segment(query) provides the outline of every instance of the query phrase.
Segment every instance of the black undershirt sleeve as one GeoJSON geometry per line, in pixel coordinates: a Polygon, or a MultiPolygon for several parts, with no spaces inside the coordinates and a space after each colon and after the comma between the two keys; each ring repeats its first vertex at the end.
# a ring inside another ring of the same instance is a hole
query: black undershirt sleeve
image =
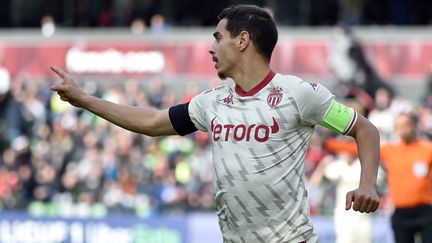
{"type": "Polygon", "coordinates": [[[169,115],[170,121],[174,129],[177,133],[178,134],[182,136],[192,133],[198,130],[191,120],[188,110],[189,102],[188,103],[176,105],[169,108],[169,115]]]}

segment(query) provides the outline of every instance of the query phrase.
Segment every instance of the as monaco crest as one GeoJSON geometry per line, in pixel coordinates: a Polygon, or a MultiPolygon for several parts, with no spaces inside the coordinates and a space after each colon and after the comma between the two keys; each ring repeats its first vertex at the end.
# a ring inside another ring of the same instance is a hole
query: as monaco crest
{"type": "Polygon", "coordinates": [[[267,98],[267,101],[268,105],[272,108],[276,107],[281,101],[283,97],[283,92],[282,94],[283,89],[279,87],[274,87],[276,88],[273,88],[267,98]]]}

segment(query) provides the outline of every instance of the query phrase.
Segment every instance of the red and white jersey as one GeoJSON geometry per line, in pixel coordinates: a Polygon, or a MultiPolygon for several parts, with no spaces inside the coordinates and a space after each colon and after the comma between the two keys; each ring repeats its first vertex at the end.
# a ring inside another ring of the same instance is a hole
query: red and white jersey
{"type": "Polygon", "coordinates": [[[221,86],[205,92],[193,98],[189,105],[189,116],[196,127],[200,130],[209,132],[213,145],[215,203],[221,229],[225,242],[301,242],[305,240],[309,243],[317,241],[310,219],[306,187],[304,180],[304,162],[309,142],[315,125],[320,124],[332,104],[333,96],[325,87],[320,84],[305,82],[298,77],[271,73],[257,86],[247,93],[234,85],[221,86]]]}

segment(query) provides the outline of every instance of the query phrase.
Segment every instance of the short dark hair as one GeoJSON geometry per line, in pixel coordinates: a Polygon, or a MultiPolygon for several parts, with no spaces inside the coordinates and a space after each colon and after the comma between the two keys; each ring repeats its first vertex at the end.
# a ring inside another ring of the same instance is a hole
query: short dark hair
{"type": "Polygon", "coordinates": [[[272,53],[277,42],[278,37],[278,33],[275,22],[268,12],[264,9],[254,5],[233,5],[223,10],[218,17],[219,21],[225,18],[227,22],[226,28],[232,37],[238,36],[241,31],[247,31],[257,50],[269,61],[270,61],[272,53]]]}

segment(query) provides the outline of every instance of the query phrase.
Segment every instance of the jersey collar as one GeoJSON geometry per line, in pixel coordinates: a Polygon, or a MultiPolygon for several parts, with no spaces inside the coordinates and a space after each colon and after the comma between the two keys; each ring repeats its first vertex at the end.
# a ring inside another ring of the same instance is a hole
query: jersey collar
{"type": "Polygon", "coordinates": [[[273,78],[276,74],[274,71],[270,70],[270,71],[267,75],[259,84],[249,91],[245,91],[240,87],[236,85],[235,88],[235,92],[240,96],[244,96],[242,97],[248,96],[252,96],[254,95],[266,86],[273,78]]]}

